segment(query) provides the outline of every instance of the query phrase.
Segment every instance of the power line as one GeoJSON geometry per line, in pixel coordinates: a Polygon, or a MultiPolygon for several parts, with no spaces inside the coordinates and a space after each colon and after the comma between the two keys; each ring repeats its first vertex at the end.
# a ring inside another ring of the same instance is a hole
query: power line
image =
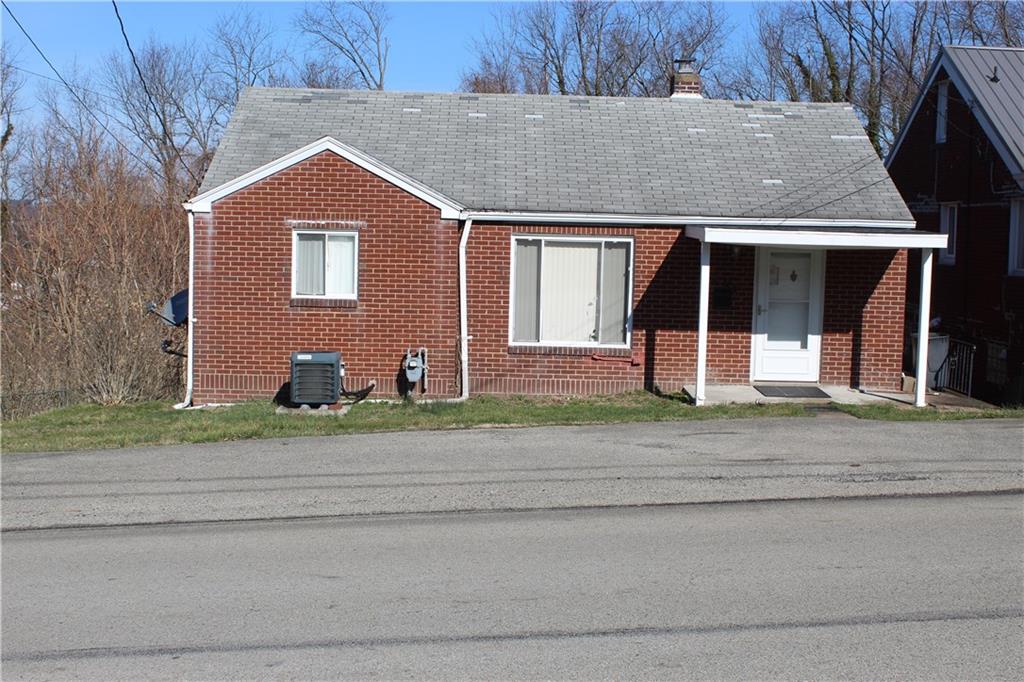
{"type": "Polygon", "coordinates": [[[117,5],[116,0],[111,0],[121,31],[131,59],[148,100],[161,126],[166,141],[194,182],[197,187],[201,184],[199,179],[184,160],[160,112],[150,91],[129,39],[117,5]]]}
{"type": "Polygon", "coordinates": [[[879,179],[866,185],[860,187],[845,194],[807,209],[790,217],[784,218],[783,222],[792,218],[798,218],[818,209],[832,204],[859,193],[877,185],[891,179],[887,174],[879,179]]]}
{"type": "MultiPolygon", "coordinates": [[[[61,83],[62,81],[56,78],[12,64],[8,64],[9,67],[29,75],[56,83],[61,83]]],[[[87,93],[116,102],[120,101],[114,96],[84,87],[80,85],[74,86],[81,91],[87,93]]]]}
{"type": "Polygon", "coordinates": [[[133,151],[114,134],[92,110],[89,106],[60,73],[34,40],[4,1],[0,0],[1,4],[32,46],[61,82],[84,109],[109,136],[127,153],[148,168],[148,163],[133,151]]]}
{"type": "MultiPolygon", "coordinates": [[[[838,177],[842,171],[848,171],[842,175],[850,175],[862,170],[874,159],[878,159],[877,154],[873,151],[868,155],[854,160],[816,179],[798,186],[791,190],[744,212],[738,217],[746,217],[751,215],[755,212],[790,196],[808,190],[831,177],[837,177],[836,181],[816,191],[820,191],[839,182],[838,177]],[[854,165],[858,167],[851,169],[854,165]]],[[[808,197],[797,197],[771,210],[775,212],[784,210],[806,199],[808,197]]]]}

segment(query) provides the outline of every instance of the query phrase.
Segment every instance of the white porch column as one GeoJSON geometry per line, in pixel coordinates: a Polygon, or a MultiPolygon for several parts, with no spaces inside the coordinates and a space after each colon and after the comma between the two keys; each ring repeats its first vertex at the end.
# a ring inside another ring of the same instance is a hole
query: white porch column
{"type": "Polygon", "coordinates": [[[697,367],[695,405],[702,406],[705,401],[706,370],[710,279],[710,259],[711,247],[710,243],[702,241],[700,255],[700,274],[697,367]]]}
{"type": "Polygon", "coordinates": [[[926,406],[926,395],[928,375],[928,351],[930,327],[930,303],[933,248],[924,248],[921,252],[921,273],[920,277],[919,310],[916,383],[915,390],[915,406],[920,407],[926,406]]]}

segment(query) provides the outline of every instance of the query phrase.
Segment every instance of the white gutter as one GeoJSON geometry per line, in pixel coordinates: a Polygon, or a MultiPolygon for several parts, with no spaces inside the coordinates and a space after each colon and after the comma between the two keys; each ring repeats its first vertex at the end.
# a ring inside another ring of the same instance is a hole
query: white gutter
{"type": "Polygon", "coordinates": [[[676,215],[585,213],[470,211],[462,211],[460,217],[465,220],[475,220],[487,222],[518,222],[526,224],[561,224],[660,225],[679,226],[689,224],[729,227],[813,228],[847,228],[914,229],[916,222],[912,220],[832,219],[694,216],[676,215]]]}
{"type": "Polygon", "coordinates": [[[194,356],[193,329],[195,320],[193,303],[195,294],[194,285],[194,255],[195,251],[194,242],[194,213],[189,209],[188,215],[189,249],[188,302],[187,319],[188,325],[186,391],[184,399],[181,403],[174,405],[175,409],[191,408],[193,400],[193,360],[194,356]]]}
{"type": "Polygon", "coordinates": [[[461,372],[461,395],[455,400],[460,402],[469,399],[469,342],[470,338],[468,323],[468,293],[467,256],[468,241],[473,223],[473,217],[465,220],[459,246],[459,298],[460,320],[460,350],[461,372]]]}

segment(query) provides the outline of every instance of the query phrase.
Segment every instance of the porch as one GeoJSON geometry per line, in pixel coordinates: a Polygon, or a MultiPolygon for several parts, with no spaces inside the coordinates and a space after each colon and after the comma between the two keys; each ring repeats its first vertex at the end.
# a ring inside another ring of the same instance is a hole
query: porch
{"type": "MultiPolygon", "coordinates": [[[[750,382],[802,382],[815,384],[827,379],[821,375],[822,324],[825,286],[824,257],[829,251],[921,249],[920,304],[918,311],[918,335],[926,340],[917,347],[917,386],[912,404],[923,407],[928,402],[925,392],[928,350],[928,331],[933,249],[946,247],[946,235],[916,231],[907,225],[847,226],[827,226],[819,229],[787,227],[785,219],[775,225],[742,227],[686,226],[686,236],[700,242],[696,382],[690,391],[697,406],[709,403],[707,380],[712,244],[757,249],[754,307],[751,328],[750,382]]],[[[863,402],[873,395],[882,400],[891,399],[881,395],[835,386],[836,402],[863,402]]],[[[758,402],[766,399],[751,386],[719,386],[728,392],[748,390],[746,402],[758,402]]],[[[902,330],[888,329],[883,339],[901,349],[903,342],[902,330]]]]}

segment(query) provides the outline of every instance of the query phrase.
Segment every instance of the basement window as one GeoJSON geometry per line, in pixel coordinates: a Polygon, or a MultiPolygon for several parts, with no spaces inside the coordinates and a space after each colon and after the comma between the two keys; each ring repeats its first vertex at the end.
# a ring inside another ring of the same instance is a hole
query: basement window
{"type": "Polygon", "coordinates": [[[1024,199],[1016,199],[1011,201],[1010,216],[1009,245],[1009,265],[1008,274],[1015,276],[1024,276],[1024,199]]]}
{"type": "Polygon", "coordinates": [[[339,299],[356,300],[357,293],[358,232],[327,230],[293,230],[292,282],[292,298],[327,299],[339,299]]]}
{"type": "Polygon", "coordinates": [[[510,344],[517,345],[576,347],[629,347],[631,319],[633,241],[627,238],[608,238],[513,236],[512,249],[510,318],[510,344]]]}
{"type": "Polygon", "coordinates": [[[948,235],[948,240],[947,247],[939,250],[938,261],[941,264],[950,265],[955,264],[956,258],[957,226],[957,204],[953,203],[944,203],[939,206],[940,214],[940,221],[939,230],[941,234],[948,235]]]}

